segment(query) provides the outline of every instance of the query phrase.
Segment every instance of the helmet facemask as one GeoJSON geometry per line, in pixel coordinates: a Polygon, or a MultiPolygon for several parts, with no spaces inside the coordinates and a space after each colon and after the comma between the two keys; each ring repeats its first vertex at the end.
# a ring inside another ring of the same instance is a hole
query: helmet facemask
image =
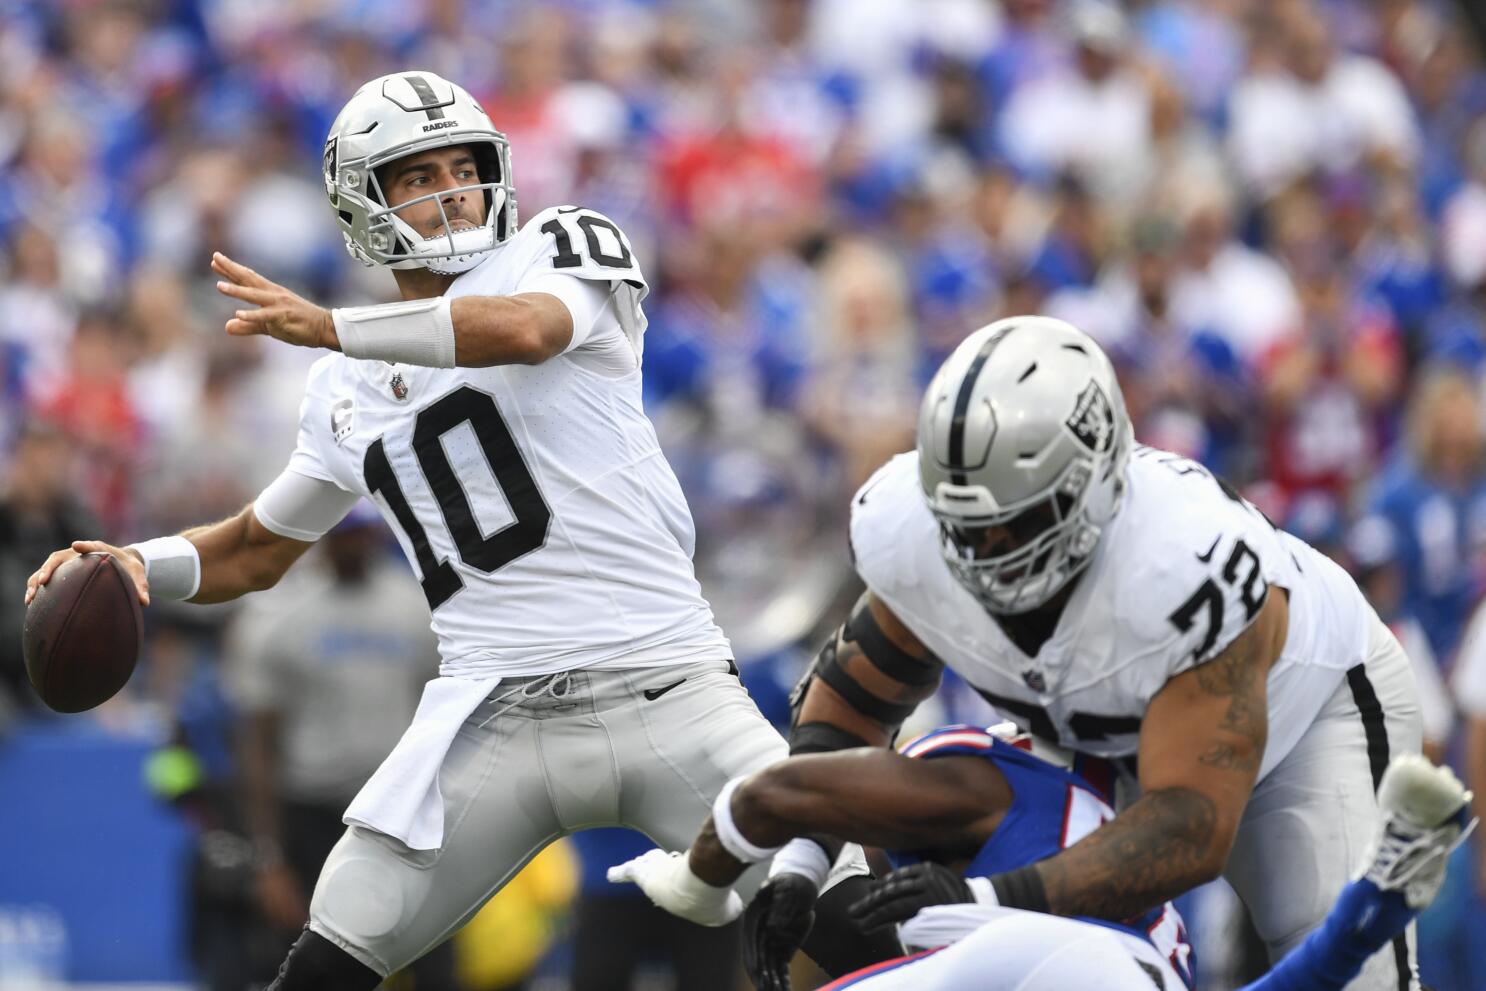
{"type": "Polygon", "coordinates": [[[508,180],[509,149],[504,138],[483,138],[465,143],[475,159],[479,183],[430,192],[389,208],[381,180],[388,166],[402,159],[429,149],[406,153],[382,161],[368,160],[366,170],[367,195],[375,205],[368,213],[367,246],[374,259],[393,268],[423,267],[437,274],[458,274],[473,268],[487,253],[507,238],[514,204],[508,180]],[[475,226],[454,227],[463,217],[451,222],[443,201],[452,196],[479,190],[484,204],[484,220],[475,226]],[[400,215],[431,202],[437,205],[440,216],[439,230],[425,236],[400,215]]]}
{"type": "Polygon", "coordinates": [[[952,575],[992,614],[1029,612],[1051,601],[1091,562],[1103,531],[1115,519],[1125,486],[1125,471],[1134,437],[1113,368],[1094,340],[1063,321],[1041,316],[1017,316],[994,322],[968,336],[933,377],[920,408],[917,443],[920,483],[929,508],[940,524],[942,554],[952,575]]]}
{"type": "Polygon", "coordinates": [[[952,574],[989,611],[1000,615],[1027,612],[1048,602],[1089,563],[1102,529],[1091,521],[1086,506],[1092,467],[1085,461],[1071,462],[1053,491],[1032,502],[994,515],[968,518],[935,512],[940,525],[942,554],[952,574]]]}

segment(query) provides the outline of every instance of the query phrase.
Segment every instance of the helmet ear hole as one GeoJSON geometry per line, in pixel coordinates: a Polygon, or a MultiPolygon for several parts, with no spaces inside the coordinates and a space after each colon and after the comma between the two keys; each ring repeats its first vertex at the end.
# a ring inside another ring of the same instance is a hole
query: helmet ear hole
{"type": "MultiPolygon", "coordinates": [[[[471,149],[475,157],[477,174],[482,183],[504,183],[501,158],[495,146],[483,145],[474,145],[471,149]]],[[[507,228],[507,212],[502,208],[498,216],[494,217],[496,238],[498,242],[504,241],[511,232],[507,228]]],[[[487,222],[491,220],[491,213],[497,208],[493,188],[485,188],[483,193],[487,222]]]]}

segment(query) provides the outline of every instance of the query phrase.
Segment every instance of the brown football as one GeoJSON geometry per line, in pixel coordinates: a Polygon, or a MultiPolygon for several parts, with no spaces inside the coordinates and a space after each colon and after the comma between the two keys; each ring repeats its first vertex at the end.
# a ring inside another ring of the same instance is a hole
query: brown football
{"type": "Polygon", "coordinates": [[[108,554],[90,553],[66,562],[55,571],[47,584],[42,586],[27,609],[23,632],[23,652],[28,675],[37,693],[50,708],[67,714],[91,709],[115,695],[131,677],[142,647],[142,612],[133,581],[121,565],[108,554]]]}

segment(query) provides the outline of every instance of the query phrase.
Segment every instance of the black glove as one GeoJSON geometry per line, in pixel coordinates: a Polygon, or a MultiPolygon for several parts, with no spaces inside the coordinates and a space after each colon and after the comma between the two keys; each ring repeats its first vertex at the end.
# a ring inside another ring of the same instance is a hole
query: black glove
{"type": "Polygon", "coordinates": [[[848,912],[853,922],[866,932],[893,923],[901,923],[913,917],[920,909],[933,905],[973,902],[975,898],[964,878],[948,868],[936,863],[924,862],[892,871],[875,884],[870,894],[850,906],[848,912]]]}
{"type": "Polygon", "coordinates": [[[815,884],[800,874],[782,873],[769,878],[760,888],[744,913],[744,962],[747,973],[759,991],[790,991],[789,963],[812,929],[815,917],[815,905],[818,895],[815,884]]]}

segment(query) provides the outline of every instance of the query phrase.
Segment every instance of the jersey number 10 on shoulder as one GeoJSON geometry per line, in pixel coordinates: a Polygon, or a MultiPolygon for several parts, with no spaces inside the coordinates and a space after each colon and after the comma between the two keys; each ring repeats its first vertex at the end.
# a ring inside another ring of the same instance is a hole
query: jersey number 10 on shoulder
{"type": "MultiPolygon", "coordinates": [[[[552,514],[492,396],[465,385],[420,411],[414,424],[412,448],[428,488],[433,495],[462,562],[488,574],[545,545],[552,514]],[[515,518],[511,523],[489,535],[483,534],[466,490],[455,473],[441,440],[448,432],[468,422],[515,518]]],[[[362,471],[369,491],[382,494],[413,548],[421,575],[421,584],[431,610],[439,607],[465,585],[448,559],[436,557],[423,526],[412,509],[386,455],[382,437],[367,448],[362,471]]]]}

